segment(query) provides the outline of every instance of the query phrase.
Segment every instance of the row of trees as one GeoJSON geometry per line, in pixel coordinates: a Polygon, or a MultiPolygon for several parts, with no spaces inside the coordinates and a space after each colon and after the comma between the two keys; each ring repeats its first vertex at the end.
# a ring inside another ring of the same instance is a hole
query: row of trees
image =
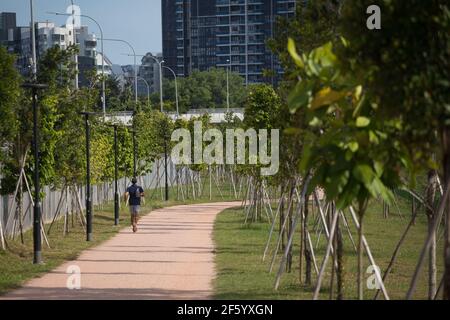
{"type": "MultiPolygon", "coordinates": [[[[38,61],[38,82],[48,84],[49,88],[39,93],[39,117],[41,153],[41,179],[43,184],[57,187],[67,184],[79,184],[84,181],[85,167],[84,119],[79,113],[83,111],[100,111],[101,101],[101,76],[94,71],[86,73],[89,85],[78,90],[72,89],[76,71],[72,56],[78,51],[75,45],[63,50],[56,46],[48,50],[38,61]]],[[[1,64],[0,85],[1,98],[0,105],[2,115],[1,120],[0,152],[1,174],[1,192],[5,194],[13,192],[22,166],[31,178],[33,172],[33,156],[31,152],[32,128],[32,119],[31,94],[20,86],[29,79],[20,76],[14,66],[15,57],[11,55],[2,47],[0,51],[1,64]]],[[[153,93],[150,106],[144,97],[135,103],[132,84],[127,82],[122,89],[117,80],[112,77],[106,77],[106,87],[107,111],[136,111],[133,125],[137,140],[138,173],[149,171],[154,159],[165,150],[163,140],[167,140],[169,121],[167,117],[159,112],[159,93],[153,93]]],[[[230,107],[241,107],[246,97],[247,91],[240,76],[222,69],[213,69],[208,72],[194,72],[189,78],[178,78],[180,105],[180,112],[193,108],[227,108],[227,77],[229,81],[230,107]]],[[[96,117],[91,117],[92,131],[92,175],[93,183],[111,180],[113,176],[113,128],[96,117]]],[[[122,125],[119,131],[119,175],[131,176],[133,164],[132,128],[122,125]]],[[[175,98],[174,81],[164,80],[164,104],[165,111],[175,110],[175,98]]]]}
{"type": "MultiPolygon", "coordinates": [[[[328,201],[334,201],[337,210],[355,206],[360,221],[358,251],[358,296],[363,298],[363,244],[362,239],[364,216],[370,200],[380,197],[391,204],[394,189],[414,185],[417,174],[429,171],[431,176],[439,173],[447,191],[450,183],[449,124],[448,103],[450,99],[450,33],[450,8],[445,1],[376,1],[382,11],[382,30],[369,31],[366,26],[367,8],[374,1],[354,1],[323,0],[299,3],[295,20],[279,20],[278,34],[268,44],[278,53],[286,71],[285,80],[279,89],[285,111],[281,125],[285,134],[282,140],[284,167],[289,168],[279,174],[287,178],[293,176],[292,163],[298,163],[296,170],[304,177],[312,176],[308,193],[318,186],[324,188],[328,201]]],[[[436,245],[433,226],[439,225],[438,216],[448,200],[445,193],[440,207],[431,199],[430,235],[424,250],[435,250],[436,245]]],[[[445,263],[444,298],[450,298],[450,232],[446,227],[444,259],[445,263]]],[[[415,274],[407,297],[412,296],[417,278],[415,274]]],[[[434,296],[437,289],[433,282],[430,297],[434,296]]],[[[448,222],[450,209],[446,208],[448,222]]],[[[420,272],[421,260],[416,273],[420,272]]]]}
{"type": "MultiPolygon", "coordinates": [[[[41,180],[44,185],[59,187],[66,185],[79,185],[85,181],[85,142],[84,119],[80,112],[88,111],[93,112],[98,111],[100,77],[92,74],[90,87],[73,90],[73,84],[75,73],[72,57],[76,48],[71,47],[64,51],[55,47],[48,50],[40,60],[38,66],[38,82],[49,84],[49,88],[39,94],[39,121],[41,153],[41,180]]],[[[2,66],[0,73],[0,87],[1,93],[0,106],[2,117],[0,142],[1,180],[1,193],[6,194],[13,192],[22,166],[31,178],[33,171],[33,156],[31,152],[32,120],[31,94],[20,86],[26,80],[19,75],[14,67],[14,57],[6,52],[5,48],[0,48],[0,59],[2,66]]],[[[160,137],[165,131],[164,126],[168,118],[159,112],[145,112],[140,104],[132,106],[137,111],[134,122],[137,143],[138,173],[141,174],[149,171],[154,159],[163,152],[163,143],[160,137]]],[[[113,129],[111,125],[104,122],[102,117],[91,117],[92,136],[91,141],[92,167],[92,181],[95,183],[112,180],[114,176],[113,137],[113,129]]],[[[131,176],[133,172],[133,150],[132,135],[133,127],[118,123],[119,157],[119,176],[131,176]]],[[[125,110],[131,106],[125,103],[125,110]]]]}
{"type": "MultiPolygon", "coordinates": [[[[372,1],[357,1],[321,0],[298,5],[295,20],[280,20],[277,36],[269,42],[270,47],[278,54],[286,70],[284,80],[277,91],[265,85],[251,87],[245,102],[245,119],[242,124],[245,128],[264,129],[281,128],[280,147],[280,169],[277,175],[269,178],[259,176],[258,166],[237,166],[237,172],[252,177],[255,194],[264,194],[257,190],[267,184],[279,187],[292,197],[299,180],[305,190],[305,200],[317,186],[323,188],[327,199],[333,206],[336,217],[341,209],[355,208],[358,219],[358,297],[363,299],[363,247],[364,219],[369,203],[377,198],[389,204],[394,202],[394,190],[415,186],[417,177],[427,174],[429,178],[424,196],[429,228],[429,234],[407,296],[412,297],[425,256],[429,256],[429,298],[434,299],[438,291],[436,265],[436,230],[448,201],[450,164],[448,128],[449,74],[450,36],[448,32],[450,24],[449,7],[444,1],[435,0],[426,4],[420,1],[378,1],[382,14],[382,31],[371,31],[366,28],[366,10],[372,1]],[[444,194],[440,197],[435,195],[437,176],[444,182],[444,194]]],[[[450,234],[447,223],[444,245],[444,299],[450,298],[450,234]]],[[[338,297],[343,298],[343,241],[337,241],[338,261],[338,297]]],[[[303,234],[303,253],[307,262],[308,278],[311,283],[311,258],[306,238],[303,234]]],[[[291,207],[286,211],[289,227],[295,217],[291,207]]],[[[304,207],[303,232],[307,227],[307,206],[304,207]]],[[[444,221],[449,221],[450,208],[447,207],[444,221]]]]}

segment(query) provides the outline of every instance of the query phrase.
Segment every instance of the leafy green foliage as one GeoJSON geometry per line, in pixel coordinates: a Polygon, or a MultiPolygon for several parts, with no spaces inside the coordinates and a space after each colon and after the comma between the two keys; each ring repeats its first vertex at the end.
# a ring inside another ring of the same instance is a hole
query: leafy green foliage
{"type": "Polygon", "coordinates": [[[0,163],[4,160],[6,155],[4,153],[8,151],[5,146],[15,135],[19,125],[16,117],[15,110],[21,93],[20,84],[20,78],[18,73],[14,67],[14,57],[7,53],[6,49],[0,46],[0,123],[0,163]]]}
{"type": "Polygon", "coordinates": [[[269,48],[277,55],[285,69],[284,80],[290,82],[296,83],[295,60],[291,59],[291,56],[286,49],[286,44],[289,38],[294,39],[293,43],[297,44],[300,53],[306,53],[324,44],[337,38],[337,31],[336,27],[343,1],[341,0],[319,0],[311,1],[297,0],[296,13],[293,18],[278,17],[277,19],[274,37],[268,41],[269,48]]]}
{"type": "Polygon", "coordinates": [[[357,201],[361,204],[366,203],[370,198],[380,196],[389,202],[393,199],[390,189],[399,185],[399,168],[405,161],[406,157],[404,148],[388,137],[398,129],[395,122],[378,122],[374,116],[377,110],[368,100],[362,86],[356,82],[351,73],[343,72],[342,65],[333,51],[333,45],[328,43],[313,50],[308,54],[299,55],[291,41],[288,48],[303,76],[288,98],[291,112],[303,109],[310,131],[303,153],[300,166],[303,173],[314,169],[314,176],[310,187],[323,186],[328,198],[337,201],[337,207],[344,208],[357,201]]]}
{"type": "MultiPolygon", "coordinates": [[[[183,78],[178,78],[178,82],[179,104],[180,112],[184,112],[190,109],[211,108],[227,108],[227,89],[226,70],[213,68],[207,71],[194,71],[189,77],[183,78]]],[[[244,84],[243,78],[236,73],[230,71],[229,76],[230,108],[241,108],[247,94],[247,90],[244,84]]],[[[176,111],[175,98],[175,88],[174,81],[165,80],[163,83],[163,89],[165,104],[165,110],[176,111]]],[[[159,97],[159,93],[152,94],[152,105],[159,109],[160,102],[159,97]]]]}
{"type": "Polygon", "coordinates": [[[437,151],[438,138],[441,134],[437,135],[444,127],[449,125],[450,113],[450,7],[448,1],[436,0],[427,1],[413,0],[404,0],[392,1],[384,0],[374,1],[364,0],[346,2],[343,8],[340,28],[350,45],[337,53],[347,60],[347,69],[354,69],[354,74],[361,83],[366,83],[365,88],[372,102],[377,107],[377,117],[389,120],[396,119],[401,127],[396,138],[402,145],[406,146],[410,155],[412,165],[418,169],[427,166],[436,167],[431,156],[437,151]],[[378,5],[382,13],[382,29],[375,32],[369,31],[366,27],[366,8],[372,4],[378,5]]]}
{"type": "Polygon", "coordinates": [[[138,142],[138,157],[140,161],[138,168],[138,174],[148,172],[151,170],[153,162],[164,153],[164,147],[167,146],[167,151],[170,155],[170,134],[173,129],[173,123],[167,115],[158,111],[152,111],[150,112],[140,112],[136,114],[134,122],[134,127],[136,131],[136,138],[138,142]]]}
{"type": "Polygon", "coordinates": [[[281,108],[281,99],[272,87],[268,85],[255,85],[251,87],[248,97],[245,102],[244,119],[244,125],[248,128],[254,128],[255,130],[262,129],[266,129],[268,130],[278,128],[281,119],[277,117],[281,108]]]}

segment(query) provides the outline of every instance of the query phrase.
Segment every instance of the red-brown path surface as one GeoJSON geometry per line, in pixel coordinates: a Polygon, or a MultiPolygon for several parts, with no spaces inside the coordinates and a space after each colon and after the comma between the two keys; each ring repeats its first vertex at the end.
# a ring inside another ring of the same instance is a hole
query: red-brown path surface
{"type": "Polygon", "coordinates": [[[212,238],[213,225],[216,215],[227,208],[239,206],[240,202],[224,202],[170,207],[154,211],[140,220],[138,233],[133,234],[130,227],[125,229],[111,239],[96,247],[83,252],[77,260],[65,263],[53,271],[39,278],[31,280],[22,287],[3,296],[0,299],[196,299],[209,299],[212,295],[212,281],[215,277],[214,258],[214,244],[212,238]],[[81,268],[81,290],[69,290],[66,285],[69,275],[66,270],[73,264],[81,268]]]}

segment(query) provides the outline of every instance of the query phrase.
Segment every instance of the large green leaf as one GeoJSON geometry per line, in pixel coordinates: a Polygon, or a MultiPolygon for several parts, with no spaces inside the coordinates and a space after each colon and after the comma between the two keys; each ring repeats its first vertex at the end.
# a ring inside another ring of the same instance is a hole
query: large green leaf
{"type": "Polygon", "coordinates": [[[303,81],[298,83],[294,89],[290,94],[288,97],[288,105],[291,113],[295,113],[296,110],[302,107],[308,106],[310,100],[312,96],[312,84],[307,81],[303,81]]]}
{"type": "Polygon", "coordinates": [[[348,94],[344,91],[336,91],[332,89],[329,87],[325,87],[315,94],[315,95],[311,103],[311,109],[316,109],[320,107],[327,106],[336,102],[340,100],[348,94]]]}
{"type": "Polygon", "coordinates": [[[288,41],[287,49],[297,66],[303,69],[304,68],[304,64],[303,60],[298,53],[296,49],[296,46],[294,40],[291,38],[289,38],[288,41]]]}
{"type": "Polygon", "coordinates": [[[361,116],[356,119],[356,126],[360,128],[366,127],[370,124],[371,120],[370,119],[366,117],[361,116]]]}
{"type": "Polygon", "coordinates": [[[371,167],[365,164],[361,164],[356,166],[353,170],[353,175],[357,180],[361,182],[365,185],[370,185],[372,182],[375,176],[373,171],[371,167]]]}
{"type": "Polygon", "coordinates": [[[350,178],[350,172],[347,170],[345,170],[329,177],[330,183],[327,183],[326,189],[327,193],[327,196],[334,199],[338,197],[343,191],[350,178]]]}

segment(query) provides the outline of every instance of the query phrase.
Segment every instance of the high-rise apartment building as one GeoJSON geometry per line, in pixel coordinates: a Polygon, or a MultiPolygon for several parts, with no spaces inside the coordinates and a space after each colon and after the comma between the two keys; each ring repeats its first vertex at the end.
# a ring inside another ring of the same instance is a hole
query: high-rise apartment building
{"type": "MultiPolygon", "coordinates": [[[[35,22],[37,53],[38,59],[49,49],[55,46],[65,49],[75,43],[78,45],[79,51],[78,59],[79,85],[84,86],[89,85],[88,80],[84,74],[93,69],[97,69],[98,74],[102,72],[102,54],[97,51],[97,40],[95,34],[89,33],[88,26],[81,26],[74,29],[70,26],[57,26],[54,22],[47,21],[45,22],[35,22]]],[[[2,12],[0,15],[0,45],[5,46],[9,52],[16,55],[16,66],[21,74],[26,75],[30,74],[31,56],[31,34],[29,26],[23,27],[16,26],[16,13],[2,12]]],[[[112,75],[111,68],[112,64],[105,56],[105,75],[112,75]]]]}
{"type": "Polygon", "coordinates": [[[8,41],[13,39],[15,31],[16,25],[16,15],[15,13],[7,12],[3,12],[1,13],[0,14],[0,44],[6,44],[8,41]]]}
{"type": "Polygon", "coordinates": [[[273,36],[277,16],[294,17],[296,0],[162,0],[163,46],[163,54],[166,65],[170,66],[180,76],[187,76],[194,70],[207,70],[213,67],[226,68],[238,73],[244,78],[246,83],[274,82],[283,72],[278,61],[266,45],[266,41],[273,36]],[[264,77],[264,70],[272,70],[275,76],[271,77],[264,77]]]}

